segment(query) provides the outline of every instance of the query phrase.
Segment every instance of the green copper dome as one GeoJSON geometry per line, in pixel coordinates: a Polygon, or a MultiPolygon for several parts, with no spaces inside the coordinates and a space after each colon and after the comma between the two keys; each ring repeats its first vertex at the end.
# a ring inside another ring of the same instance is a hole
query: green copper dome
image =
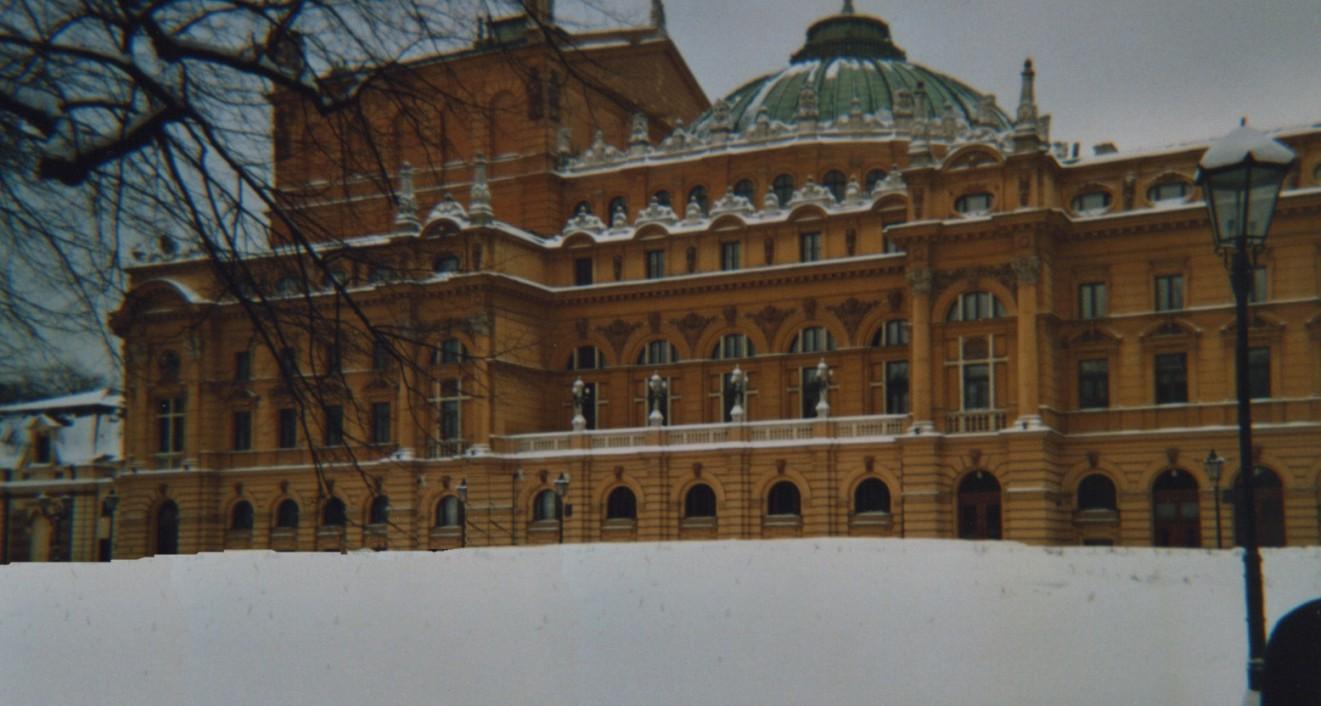
{"type": "Polygon", "coordinates": [[[695,122],[694,128],[702,132],[724,123],[734,132],[742,132],[753,126],[763,108],[770,120],[797,124],[804,113],[811,115],[811,106],[801,106],[805,88],[811,88],[806,100],[816,97],[816,120],[826,124],[851,114],[855,98],[862,113],[877,116],[883,126],[893,125],[896,105],[901,105],[901,91],[911,97],[912,113],[918,117],[943,118],[948,105],[959,122],[1002,130],[1011,128],[1011,120],[997,107],[982,108],[982,94],[958,80],[907,61],[906,53],[892,41],[887,23],[877,18],[852,14],[848,4],[844,13],[819,20],[808,29],[806,43],[793,55],[788,68],[753,80],[723,98],[695,122]],[[728,120],[722,117],[724,106],[728,106],[728,120]]]}

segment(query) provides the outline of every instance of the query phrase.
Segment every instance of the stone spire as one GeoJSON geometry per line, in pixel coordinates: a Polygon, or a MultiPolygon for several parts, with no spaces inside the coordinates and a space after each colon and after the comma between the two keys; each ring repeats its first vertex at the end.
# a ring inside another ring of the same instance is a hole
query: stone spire
{"type": "Polygon", "coordinates": [[[842,9],[841,14],[847,15],[851,15],[855,13],[854,5],[852,0],[844,0],[842,9]]]}
{"type": "Polygon", "coordinates": [[[420,228],[420,222],[417,216],[417,208],[413,178],[413,168],[409,162],[403,162],[400,168],[399,175],[399,189],[394,224],[404,230],[416,230],[420,228]]]}
{"type": "Polygon", "coordinates": [[[486,160],[482,153],[478,153],[474,158],[473,179],[470,190],[468,215],[471,222],[478,225],[485,225],[493,220],[493,212],[491,206],[491,196],[487,181],[486,160]]]}
{"type": "Polygon", "coordinates": [[[651,24],[654,30],[659,34],[663,35],[667,34],[666,15],[663,0],[652,0],[650,13],[651,24]]]}
{"type": "Polygon", "coordinates": [[[1024,61],[1024,67],[1021,74],[1022,80],[1021,94],[1014,125],[1013,142],[1015,152],[1032,152],[1040,148],[1041,138],[1038,122],[1038,111],[1035,99],[1035,72],[1030,58],[1024,61]]]}

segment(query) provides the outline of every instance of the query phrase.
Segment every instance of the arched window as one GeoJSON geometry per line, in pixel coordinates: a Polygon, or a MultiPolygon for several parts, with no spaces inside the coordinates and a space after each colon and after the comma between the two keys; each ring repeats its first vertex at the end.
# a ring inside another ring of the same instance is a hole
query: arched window
{"type": "Polygon", "coordinates": [[[390,502],[388,496],[379,495],[372,499],[369,511],[368,524],[377,525],[389,523],[390,502]]]}
{"type": "Polygon", "coordinates": [[[435,258],[433,266],[435,273],[443,275],[457,273],[460,268],[460,262],[458,257],[451,253],[444,253],[435,258]]]}
{"type": "Polygon", "coordinates": [[[461,527],[464,523],[463,506],[458,497],[449,494],[439,500],[436,507],[435,527],[461,527]]]}
{"type": "Polygon", "coordinates": [[[537,494],[534,500],[533,515],[534,521],[558,520],[560,516],[561,501],[557,494],[552,490],[544,490],[537,494]]]}
{"type": "Polygon", "coordinates": [[[752,342],[746,335],[739,333],[731,333],[723,336],[716,343],[711,355],[712,359],[721,360],[738,359],[756,356],[755,348],[752,342]]]}
{"type": "Polygon", "coordinates": [[[984,192],[978,192],[963,195],[957,198],[955,202],[955,209],[958,213],[969,216],[975,216],[984,215],[990,212],[992,203],[992,198],[991,194],[984,192]]]}
{"type": "MultiPolygon", "coordinates": [[[[1263,547],[1280,547],[1286,545],[1282,484],[1278,475],[1270,469],[1258,466],[1254,478],[1254,498],[1257,545],[1263,547]]],[[[1243,491],[1243,480],[1240,473],[1235,480],[1231,497],[1233,516],[1235,544],[1244,547],[1247,538],[1246,527],[1240,516],[1241,509],[1238,501],[1243,491]]]]}
{"type": "Polygon", "coordinates": [[[571,218],[580,215],[593,214],[593,209],[591,203],[586,199],[575,204],[570,215],[571,218]]]}
{"type": "Polygon", "coordinates": [[[780,207],[785,207],[792,198],[795,190],[795,181],[793,176],[789,174],[782,174],[775,177],[772,183],[772,190],[775,195],[780,207]]]}
{"type": "Polygon", "coordinates": [[[685,204],[694,202],[698,205],[703,216],[707,215],[709,211],[709,198],[707,188],[703,185],[697,185],[690,190],[685,204]]]}
{"type": "Polygon", "coordinates": [[[661,189],[653,193],[652,200],[658,205],[672,208],[672,200],[669,190],[661,189]]]}
{"type": "Polygon", "coordinates": [[[822,326],[802,328],[791,342],[791,353],[815,353],[832,351],[836,350],[836,344],[832,334],[822,326]]]}
{"type": "Polygon", "coordinates": [[[716,516],[716,495],[710,486],[703,483],[698,483],[691,487],[685,496],[684,505],[684,518],[707,518],[716,516]]]}
{"type": "Polygon", "coordinates": [[[874,169],[867,172],[865,176],[865,185],[866,193],[870,194],[875,189],[877,185],[885,179],[886,173],[880,169],[874,169]]]}
{"type": "Polygon", "coordinates": [[[571,371],[578,370],[593,370],[600,369],[605,367],[605,361],[599,350],[593,346],[588,345],[578,347],[570,356],[566,369],[571,371]]]}
{"type": "Polygon", "coordinates": [[[878,329],[874,335],[871,343],[872,347],[886,347],[905,346],[909,344],[909,332],[907,321],[903,319],[894,319],[885,322],[884,326],[878,329]]]}
{"type": "Polygon", "coordinates": [[[1162,547],[1200,547],[1199,488],[1197,481],[1188,473],[1177,469],[1170,469],[1161,474],[1156,480],[1152,488],[1154,545],[1162,547]]]}
{"type": "Polygon", "coordinates": [[[466,348],[460,340],[455,338],[448,338],[443,341],[439,347],[433,350],[433,354],[432,365],[442,365],[461,364],[466,360],[467,356],[466,348]]]}
{"type": "Polygon", "coordinates": [[[796,516],[801,515],[801,500],[799,491],[792,481],[781,481],[772,486],[768,494],[767,514],[771,516],[796,516]]]}
{"type": "Polygon", "coordinates": [[[1188,182],[1177,179],[1170,179],[1152,185],[1147,192],[1148,199],[1154,204],[1165,204],[1182,202],[1186,200],[1191,191],[1191,187],[1188,182]]]}
{"type": "Polygon", "coordinates": [[[168,500],[157,509],[156,518],[155,555],[173,555],[178,553],[179,531],[179,508],[173,500],[168,500]]]}
{"type": "Polygon", "coordinates": [[[1071,204],[1074,211],[1081,215],[1099,214],[1108,210],[1111,204],[1111,196],[1109,192],[1098,189],[1083,192],[1074,197],[1071,204]]]}
{"type": "Polygon", "coordinates": [[[1117,497],[1115,485],[1111,479],[1103,474],[1093,473],[1082,479],[1077,490],[1077,510],[1098,510],[1117,511],[1117,497]]]}
{"type": "Polygon", "coordinates": [[[1001,494],[999,481],[992,475],[983,471],[978,471],[964,476],[958,487],[958,507],[959,539],[988,539],[997,540],[1001,538],[1001,494]]]}
{"type": "Polygon", "coordinates": [[[999,319],[1006,316],[1006,311],[1002,303],[991,293],[982,291],[964,292],[951,306],[945,319],[949,322],[972,321],[999,319]]]}
{"type": "Polygon", "coordinates": [[[869,478],[862,481],[855,490],[854,497],[854,511],[859,514],[868,513],[889,513],[891,506],[891,498],[889,489],[884,482],[876,478],[869,478]]]}
{"type": "Polygon", "coordinates": [[[326,502],[323,508],[322,521],[322,526],[335,527],[344,527],[347,523],[347,516],[345,503],[337,497],[333,497],[326,502]]]}
{"type": "Polygon", "coordinates": [[[238,531],[252,531],[254,524],[254,510],[252,504],[245,500],[241,500],[232,507],[231,516],[230,529],[238,531]]]}
{"type": "Polygon", "coordinates": [[[607,499],[606,508],[606,519],[636,519],[636,498],[631,489],[621,486],[612,490],[607,499]]]}
{"type": "Polygon", "coordinates": [[[662,365],[680,362],[676,346],[666,340],[658,339],[648,343],[640,350],[637,360],[638,365],[662,365]]]}
{"type": "Polygon", "coordinates": [[[734,184],[733,193],[737,196],[743,197],[751,203],[756,204],[755,191],[755,185],[751,179],[741,179],[734,184]]]}
{"type": "Polygon", "coordinates": [[[292,499],[285,499],[278,505],[276,513],[276,528],[283,529],[293,529],[298,527],[299,523],[299,507],[296,501],[292,499]]]}
{"type": "Polygon", "coordinates": [[[613,224],[616,213],[622,211],[625,219],[627,221],[629,214],[627,199],[623,196],[618,196],[611,199],[608,209],[608,218],[610,223],[613,224]]]}
{"type": "Polygon", "coordinates": [[[822,177],[822,186],[830,192],[837,203],[842,202],[845,198],[847,183],[847,178],[844,173],[838,170],[830,170],[822,177]]]}

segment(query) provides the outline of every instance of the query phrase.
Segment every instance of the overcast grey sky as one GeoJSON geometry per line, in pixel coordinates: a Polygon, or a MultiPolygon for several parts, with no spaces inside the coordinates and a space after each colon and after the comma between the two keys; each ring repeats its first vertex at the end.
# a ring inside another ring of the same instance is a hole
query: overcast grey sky
{"type": "MultiPolygon", "coordinates": [[[[1096,142],[1112,140],[1124,151],[1221,136],[1234,127],[1242,114],[1261,129],[1321,122],[1321,1],[1315,0],[1055,0],[1004,0],[996,3],[964,0],[855,0],[856,11],[886,19],[897,44],[906,50],[910,61],[961,79],[979,91],[993,93],[1010,114],[1019,94],[1019,74],[1024,57],[1032,56],[1038,69],[1038,105],[1053,116],[1052,140],[1083,143],[1085,152],[1096,142]]],[[[812,20],[839,11],[841,0],[665,0],[670,32],[704,89],[713,100],[758,75],[786,66],[812,20]]],[[[585,6],[603,7],[641,24],[647,17],[650,0],[578,0],[580,7],[571,9],[574,0],[560,0],[565,14],[577,14],[585,6]]]]}

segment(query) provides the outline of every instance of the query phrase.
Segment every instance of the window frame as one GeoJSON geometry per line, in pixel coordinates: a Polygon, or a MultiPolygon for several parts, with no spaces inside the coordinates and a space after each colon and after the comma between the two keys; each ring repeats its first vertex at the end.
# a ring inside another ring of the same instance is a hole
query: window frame
{"type": "Polygon", "coordinates": [[[1188,355],[1186,351],[1157,352],[1153,356],[1154,387],[1153,394],[1156,405],[1170,405],[1187,404],[1189,400],[1189,384],[1188,355]],[[1163,375],[1170,375],[1176,372],[1181,373],[1181,380],[1163,379],[1163,375]],[[1170,365],[1175,360],[1180,361],[1177,367],[1170,365]],[[1162,362],[1167,364],[1163,369],[1162,362]],[[1178,393],[1171,396],[1169,393],[1178,393]]]}
{"type": "Polygon", "coordinates": [[[1153,279],[1153,310],[1157,312],[1182,311],[1186,305],[1186,299],[1184,295],[1184,277],[1182,272],[1155,275],[1153,279]]]}
{"type": "Polygon", "coordinates": [[[253,449],[252,428],[252,414],[250,410],[234,410],[231,417],[232,441],[231,450],[236,451],[249,451],[253,449]]]}
{"type": "Polygon", "coordinates": [[[1077,287],[1078,305],[1078,319],[1083,320],[1096,320],[1108,317],[1108,284],[1103,281],[1080,282],[1077,287]]]}
{"type": "Polygon", "coordinates": [[[821,231],[799,232],[799,249],[800,263],[809,263],[820,262],[823,258],[823,236],[821,231]]]}
{"type": "Polygon", "coordinates": [[[737,271],[741,269],[741,241],[722,241],[720,244],[721,251],[720,264],[721,271],[728,272],[737,271]]]}
{"type": "Polygon", "coordinates": [[[584,257],[575,257],[573,261],[574,286],[589,286],[594,284],[594,264],[593,259],[589,255],[584,257]]]}
{"type": "Polygon", "coordinates": [[[966,192],[955,199],[954,210],[965,217],[975,217],[984,216],[992,212],[994,201],[993,194],[987,191],[966,192]],[[983,207],[973,208],[974,200],[983,207]]]}
{"type": "Polygon", "coordinates": [[[649,280],[656,280],[665,278],[665,249],[650,249],[645,251],[644,257],[645,269],[645,278],[649,280]]]}
{"type": "Polygon", "coordinates": [[[1094,358],[1082,358],[1077,361],[1077,391],[1078,409],[1109,409],[1109,357],[1096,357],[1094,358]],[[1089,371],[1085,370],[1088,365],[1100,363],[1102,369],[1089,371]]]}

